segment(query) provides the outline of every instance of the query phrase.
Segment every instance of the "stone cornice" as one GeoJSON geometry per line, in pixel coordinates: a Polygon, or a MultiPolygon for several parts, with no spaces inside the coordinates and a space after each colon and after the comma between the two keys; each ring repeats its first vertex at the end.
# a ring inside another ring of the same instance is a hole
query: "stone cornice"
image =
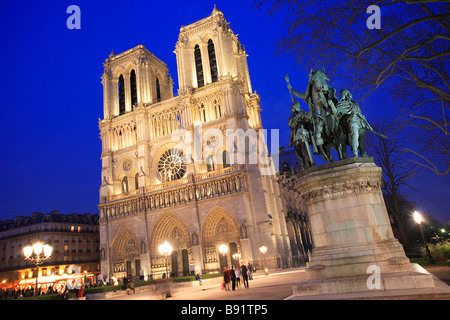
{"type": "Polygon", "coordinates": [[[372,158],[358,158],[354,159],[349,159],[321,166],[311,168],[301,173],[296,188],[301,194],[302,198],[305,202],[350,194],[355,193],[375,191],[380,189],[382,185],[382,172],[381,168],[375,165],[372,158]]]}
{"type": "Polygon", "coordinates": [[[137,60],[141,61],[145,57],[153,62],[162,66],[167,69],[167,64],[157,58],[154,54],[149,51],[142,45],[137,46],[117,55],[106,59],[104,65],[105,71],[116,67],[129,61],[137,60]]]}

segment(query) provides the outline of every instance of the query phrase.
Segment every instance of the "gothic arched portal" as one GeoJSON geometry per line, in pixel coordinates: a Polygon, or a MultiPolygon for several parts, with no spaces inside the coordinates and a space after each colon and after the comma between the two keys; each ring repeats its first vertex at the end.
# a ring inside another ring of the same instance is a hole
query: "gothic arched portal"
{"type": "Polygon", "coordinates": [[[239,228],[233,216],[224,209],[219,207],[215,207],[206,215],[202,229],[202,245],[204,252],[204,261],[206,270],[210,271],[215,270],[222,270],[225,265],[239,265],[239,260],[232,257],[236,253],[240,253],[240,237],[239,228]],[[220,255],[218,248],[222,245],[226,245],[228,249],[226,255],[220,255]]]}
{"type": "Polygon", "coordinates": [[[122,227],[117,233],[113,240],[111,244],[111,257],[112,267],[113,273],[116,278],[121,278],[125,276],[134,276],[139,275],[140,270],[140,247],[138,238],[126,227],[122,227]]]}
{"type": "Polygon", "coordinates": [[[189,274],[189,266],[192,259],[190,235],[188,230],[181,219],[176,215],[170,212],[166,211],[159,217],[152,229],[150,247],[152,270],[153,274],[162,274],[166,272],[166,267],[168,267],[168,272],[177,276],[189,274]],[[166,241],[172,246],[172,252],[171,257],[166,258],[160,254],[158,249],[158,247],[166,241]],[[188,261],[186,264],[186,256],[188,261]]]}

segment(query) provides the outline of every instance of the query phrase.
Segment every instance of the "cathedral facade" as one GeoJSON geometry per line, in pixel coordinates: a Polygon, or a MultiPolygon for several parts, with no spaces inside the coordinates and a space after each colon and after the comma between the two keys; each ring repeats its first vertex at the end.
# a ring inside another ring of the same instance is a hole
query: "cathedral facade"
{"type": "Polygon", "coordinates": [[[220,11],[215,8],[210,16],[181,28],[175,50],[179,83],[178,96],[173,96],[173,83],[166,65],[141,45],[117,55],[113,53],[106,59],[102,79],[104,94],[104,119],[98,121],[102,143],[102,165],[99,208],[100,216],[100,249],[102,273],[108,277],[139,276],[159,278],[167,271],[179,276],[197,272],[204,273],[221,271],[223,266],[252,263],[257,266],[286,267],[292,260],[295,242],[286,221],[286,213],[273,162],[269,157],[260,117],[259,96],[252,91],[245,50],[220,11]],[[163,255],[158,249],[166,240],[173,249],[169,257],[163,255]],[[265,255],[259,250],[262,245],[268,248],[265,255]],[[219,252],[219,247],[224,245],[227,252],[219,252]]]}

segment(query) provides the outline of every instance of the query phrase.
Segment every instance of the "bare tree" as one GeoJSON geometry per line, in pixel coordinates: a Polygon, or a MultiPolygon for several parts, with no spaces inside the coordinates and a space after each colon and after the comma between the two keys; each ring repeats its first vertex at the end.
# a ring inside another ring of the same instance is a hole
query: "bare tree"
{"type": "Polygon", "coordinates": [[[385,202],[388,212],[393,216],[399,231],[399,239],[405,245],[409,243],[408,232],[408,227],[410,219],[411,209],[414,205],[406,199],[402,192],[402,187],[407,187],[413,189],[409,184],[409,180],[415,176],[416,172],[414,164],[406,159],[404,151],[404,145],[408,143],[407,133],[402,128],[402,124],[399,119],[393,120],[386,118],[373,123],[372,126],[376,131],[381,132],[390,138],[384,139],[376,135],[368,133],[366,135],[368,150],[369,155],[373,156],[376,163],[381,166],[383,173],[383,184],[382,189],[384,194],[385,202]]]}
{"type": "Polygon", "coordinates": [[[415,163],[433,171],[438,175],[445,175],[450,172],[449,127],[446,119],[450,106],[449,60],[450,56],[450,2],[427,0],[379,0],[329,1],[307,0],[303,1],[289,0],[256,0],[256,9],[266,8],[272,14],[285,14],[286,34],[277,45],[279,54],[286,53],[293,55],[299,65],[306,66],[305,70],[326,66],[327,74],[330,78],[345,77],[349,88],[362,100],[378,89],[388,91],[396,98],[399,106],[397,111],[408,114],[410,125],[421,130],[420,136],[424,138],[425,144],[407,148],[415,163]],[[366,11],[372,5],[380,7],[381,29],[369,29],[366,23],[371,14],[366,11]],[[430,143],[434,143],[431,148],[427,147],[430,143]]]}

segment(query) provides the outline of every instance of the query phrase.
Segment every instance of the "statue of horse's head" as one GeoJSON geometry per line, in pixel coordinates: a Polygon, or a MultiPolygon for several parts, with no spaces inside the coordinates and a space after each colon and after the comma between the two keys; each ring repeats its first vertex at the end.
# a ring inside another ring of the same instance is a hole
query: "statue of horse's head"
{"type": "Polygon", "coordinates": [[[312,68],[310,71],[309,78],[309,84],[312,84],[317,90],[322,91],[328,91],[329,87],[328,86],[327,81],[330,81],[325,74],[325,69],[324,66],[321,70],[319,69],[315,71],[314,72],[312,68]]]}

